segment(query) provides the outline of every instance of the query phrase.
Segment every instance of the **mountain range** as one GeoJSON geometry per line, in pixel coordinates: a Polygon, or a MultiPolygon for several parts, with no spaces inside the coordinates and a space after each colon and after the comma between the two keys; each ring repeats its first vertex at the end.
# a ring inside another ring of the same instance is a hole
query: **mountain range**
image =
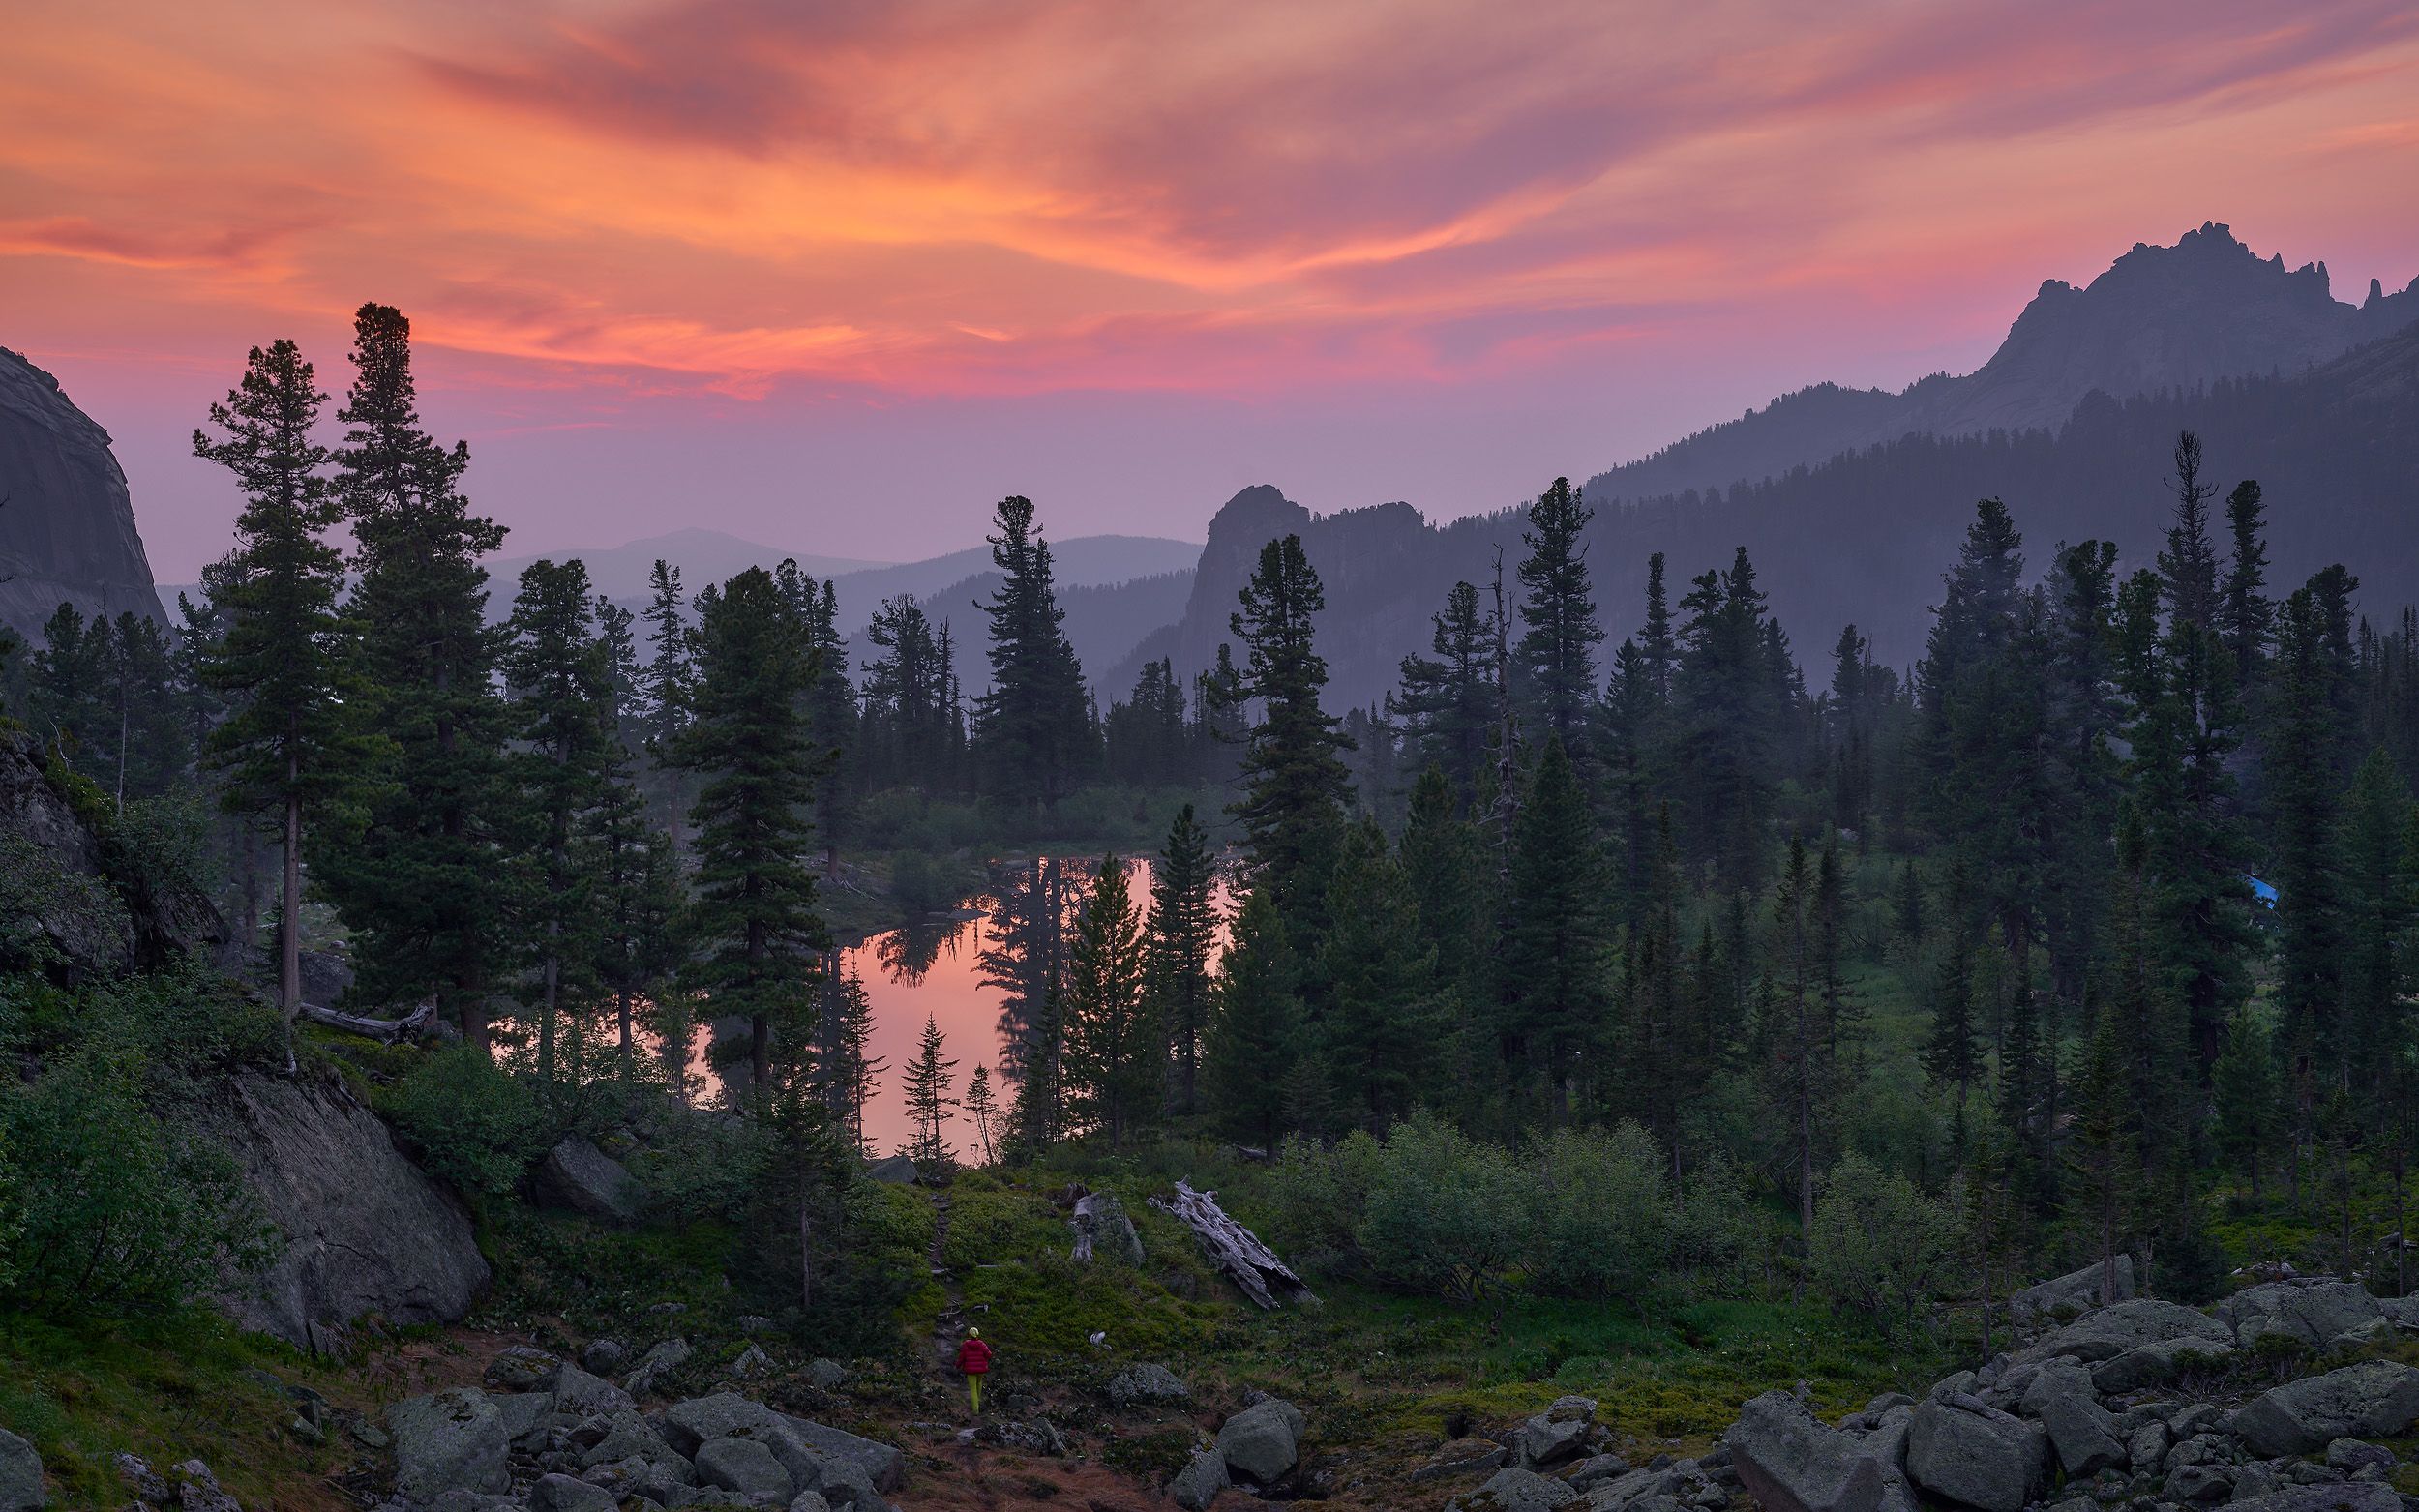
{"type": "MultiPolygon", "coordinates": [[[[2365,578],[2364,602],[2386,611],[2419,598],[2419,280],[2392,294],[2374,282],[2358,306],[2334,299],[2326,267],[2259,257],[2215,222],[2165,247],[2138,245],[2083,287],[2046,281],[1987,362],[1969,375],[1933,374],[1896,393],[1818,383],[1589,479],[1584,491],[1598,513],[1587,535],[1600,613],[1616,639],[1636,622],[1648,554],[1667,552],[1675,601],[1689,578],[1747,548],[1802,658],[1815,658],[1854,620],[1881,658],[1903,666],[1919,653],[1939,580],[1978,496],[2004,496],[2026,533],[2036,570],[2059,540],[2112,538],[2132,564],[2147,563],[2167,519],[2166,454],[2179,428],[2200,430],[2222,481],[2255,475],[2269,488],[2275,581],[2285,584],[2340,559],[2365,578]]],[[[1379,699],[1456,578],[1481,582],[1521,556],[1522,510],[1432,524],[1403,502],[1316,516],[1267,484],[1242,490],[1217,511],[1202,546],[1152,537],[1097,536],[1053,541],[1069,635],[1105,698],[1123,694],[1146,659],[1168,656],[1184,674],[1210,666],[1261,545],[1298,530],[1327,585],[1320,637],[1338,707],[1379,699]]],[[[149,578],[126,488],[102,431],[23,358],[0,352],[0,617],[32,633],[58,601],[149,610],[149,578]]],[[[802,568],[838,581],[844,633],[855,634],[882,600],[905,593],[958,628],[961,674],[972,690],[984,681],[977,603],[997,585],[984,547],[904,564],[800,556],[802,568]]],[[[691,589],[790,552],[695,527],[582,554],[605,593],[638,603],[656,556],[679,563],[691,589]]],[[[493,562],[499,609],[524,556],[493,562]]]]}

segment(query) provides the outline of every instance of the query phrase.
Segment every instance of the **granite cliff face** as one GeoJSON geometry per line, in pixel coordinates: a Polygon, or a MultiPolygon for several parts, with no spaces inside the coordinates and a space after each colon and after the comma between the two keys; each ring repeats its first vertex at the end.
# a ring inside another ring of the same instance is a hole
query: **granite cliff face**
{"type": "Polygon", "coordinates": [[[1638,499],[1755,482],[1915,431],[1947,436],[2060,426],[2093,390],[2120,399],[2255,375],[2295,375],[2419,322],[2419,282],[2389,296],[2374,280],[2360,306],[2335,300],[2323,262],[2287,270],[2281,255],[2262,260],[2220,222],[2206,222],[2169,247],[2137,245],[2083,288],[2056,279],[2045,282],[1989,361],[1967,376],[1932,375],[1898,393],[1817,385],[1776,399],[1771,404],[1588,480],[1591,499],[1638,499]]]}
{"type": "Polygon", "coordinates": [[[111,453],[109,434],[68,400],[53,377],[15,351],[0,347],[0,621],[31,642],[62,601],[113,617],[126,610],[156,619],[163,618],[123,473],[111,453]]]}

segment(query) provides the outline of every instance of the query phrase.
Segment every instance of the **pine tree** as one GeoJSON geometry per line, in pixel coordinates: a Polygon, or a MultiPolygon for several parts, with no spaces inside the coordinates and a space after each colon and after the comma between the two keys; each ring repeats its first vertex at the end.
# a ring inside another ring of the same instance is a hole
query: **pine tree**
{"type": "Polygon", "coordinates": [[[1613,921],[1607,910],[1605,872],[1585,795],[1558,735],[1552,735],[1541,755],[1519,817],[1500,940],[1502,1024],[1507,1056],[1547,1095],[1557,1117],[1569,1116],[1574,1083],[1589,1071],[1588,1053],[1609,1023],[1613,921]]]}
{"type": "Polygon", "coordinates": [[[1952,1089],[1956,1096],[1956,1117],[1960,1137],[1964,1133],[1968,1098],[1983,1075],[1983,1058],[1973,1021],[1973,941],[1967,930],[1953,924],[1949,946],[1937,969],[1932,998],[1933,1024],[1922,1053],[1923,1065],[1934,1085],[1952,1089]]]}
{"type": "Polygon", "coordinates": [[[1844,977],[1848,899],[1837,835],[1827,836],[1817,866],[1809,916],[1811,960],[1824,1058],[1835,1067],[1841,1064],[1865,1014],[1844,977]]]}
{"type": "Polygon", "coordinates": [[[1780,1019],[1775,1035],[1780,1097],[1775,1100],[1787,1111],[1790,1119],[1802,1234],[1813,1234],[1816,1159],[1814,1119],[1823,1082],[1820,1015],[1811,991],[1812,958],[1809,925],[1814,882],[1802,838],[1792,835],[1775,904],[1774,960],[1766,980],[1777,990],[1780,1019]]]}
{"type": "Polygon", "coordinates": [[[2193,431],[2182,431],[2173,451],[2175,512],[2165,549],[2157,556],[2163,600],[2171,623],[2214,631],[2218,626],[2218,559],[2209,535],[2207,506],[2217,488],[2201,480],[2203,458],[2201,441],[2193,431]]]}
{"type": "Polygon", "coordinates": [[[1211,1008],[1210,956],[1215,946],[1218,922],[1213,904],[1214,864],[1206,834],[1196,820],[1192,804],[1180,810],[1153,872],[1147,955],[1146,997],[1149,1016],[1168,1047],[1169,1105],[1174,1112],[1187,1117],[1199,1110],[1199,1068],[1211,1008]]]}
{"type": "Polygon", "coordinates": [[[1667,701],[1672,697],[1674,673],[1680,662],[1679,645],[1673,630],[1666,590],[1664,553],[1657,551],[1649,557],[1645,619],[1638,644],[1646,672],[1646,682],[1657,702],[1667,701]]]}
{"type": "Polygon", "coordinates": [[[991,543],[993,560],[1004,578],[996,596],[980,605],[990,621],[989,660],[994,686],[977,700],[974,745],[985,771],[986,791],[1003,802],[1029,809],[1049,810],[1092,767],[1092,729],[1081,668],[1062,628],[1063,612],[1057,602],[1050,547],[1035,531],[1031,500],[1013,495],[999,502],[991,543]]]}
{"type": "Polygon", "coordinates": [[[637,1077],[635,1035],[642,1004],[660,997],[685,957],[683,884],[669,837],[646,822],[645,801],[632,777],[627,753],[615,747],[605,769],[597,802],[583,816],[575,837],[574,869],[589,879],[591,931],[588,974],[613,1003],[623,1080],[637,1077]]]}
{"type": "Polygon", "coordinates": [[[2223,635],[2234,661],[2237,685],[2248,690],[2255,683],[2266,649],[2274,608],[2262,595],[2267,560],[2261,534],[2264,513],[2261,486],[2255,479],[2241,482],[2227,496],[2227,517],[2234,547],[2224,586],[2223,635]]]}
{"type": "Polygon", "coordinates": [[[2275,1052],[2273,1032],[2265,1019],[2249,1004],[2236,1009],[2228,1023],[2225,1044],[2214,1070],[2214,1140],[2218,1151],[2231,1167],[2247,1172],[2254,1201],[2261,1201],[2264,1158],[2285,1130],[2285,1091],[2275,1052]]]}
{"type": "Polygon", "coordinates": [[[1413,758],[1423,766],[1432,764],[1443,770],[1462,803],[1473,801],[1488,758],[1487,746],[1496,709],[1490,658],[1495,630],[1491,616],[1480,613],[1477,587],[1463,580],[1451,588],[1445,612],[1432,617],[1431,658],[1413,655],[1401,659],[1399,692],[1389,695],[1387,709],[1403,720],[1413,758]]]}
{"type": "MultiPolygon", "coordinates": [[[[827,1020],[819,1070],[831,1118],[855,1150],[865,1153],[864,1113],[887,1062],[870,1053],[874,1009],[862,980],[852,972],[828,968],[829,994],[825,1009],[827,1020]]],[[[990,1089],[986,1070],[978,1066],[966,1107],[972,1112],[977,1087],[989,1108],[990,1089]]],[[[989,1161],[989,1128],[984,1131],[986,1157],[989,1161]]]]}
{"type": "Polygon", "coordinates": [[[792,1029],[802,1023],[827,936],[817,904],[816,877],[806,863],[811,834],[807,813],[821,756],[817,734],[807,724],[804,696],[817,673],[802,626],[766,571],[753,567],[701,595],[700,654],[692,719],[673,749],[673,761],[702,781],[692,815],[698,862],[692,930],[701,951],[688,971],[691,985],[711,994],[717,1010],[750,1020],[750,1064],[757,1088],[770,1086],[772,1037],[777,1024],[792,1029]]]}
{"type": "Polygon", "coordinates": [[[1520,609],[1524,628],[1516,655],[1520,673],[1534,708],[1533,722],[1559,740],[1573,762],[1586,766],[1595,677],[1594,649],[1604,637],[1593,602],[1585,551],[1579,538],[1594,515],[1566,478],[1559,478],[1532,505],[1522,538],[1529,553],[1517,570],[1525,593],[1520,609]]]}
{"type": "Polygon", "coordinates": [[[1725,895],[1756,891],[1767,865],[1768,827],[1776,783],[1774,759],[1775,734],[1781,713],[1773,703],[1775,690],[1765,639],[1765,596],[1743,548],[1728,570],[1700,575],[1684,600],[1683,652],[1673,687],[1681,728],[1675,757],[1691,854],[1712,865],[1718,889],[1725,895]]]}
{"type": "Polygon", "coordinates": [[[955,1161],[955,1151],[946,1141],[945,1130],[959,1102],[950,1096],[957,1060],[943,1058],[944,1038],[929,1015],[916,1058],[905,1071],[902,1086],[914,1132],[902,1152],[922,1165],[943,1165],[955,1161]]]}
{"type": "MultiPolygon", "coordinates": [[[[1304,1040],[1305,1059],[1314,1063],[1353,1124],[1380,1132],[1411,1112],[1429,1082],[1445,1020],[1437,991],[1434,952],[1423,940],[1408,878],[1376,824],[1364,819],[1348,829],[1330,881],[1331,921],[1321,944],[1320,977],[1326,987],[1322,1010],[1304,1040]]],[[[1317,1110],[1314,1096],[1296,1110],[1299,1114],[1317,1110]]]]}
{"type": "Polygon", "coordinates": [[[1078,1124],[1106,1132],[1113,1145],[1122,1144],[1158,1100],[1162,1064],[1152,1046],[1144,1012],[1145,960],[1141,922],[1131,899],[1124,864],[1113,854],[1104,857],[1079,922],[1069,954],[1064,1003],[1064,1085],[1069,1113],[1078,1124]]]}
{"type": "Polygon", "coordinates": [[[963,1103],[964,1110],[974,1124],[983,1166],[993,1165],[997,1159],[995,1133],[999,1127],[1002,1114],[992,1088],[989,1066],[978,1063],[973,1069],[963,1103]]]}
{"type": "Polygon", "coordinates": [[[574,839],[590,810],[603,800],[617,753],[608,646],[591,632],[591,590],[584,563],[540,560],[523,571],[509,626],[512,638],[500,658],[523,749],[516,758],[535,873],[523,894],[529,926],[526,948],[538,970],[538,1075],[546,1084],[556,1080],[556,1036],[565,993],[583,990],[594,928],[594,875],[574,861],[574,839]]]}
{"type": "Polygon", "coordinates": [[[672,761],[672,754],[690,720],[695,679],[695,633],[686,620],[680,570],[658,557],[650,573],[650,596],[643,612],[649,655],[640,678],[640,719],[643,727],[643,747],[662,774],[664,814],[663,823],[676,852],[682,848],[681,825],[688,806],[680,770],[672,761]]]}
{"type": "Polygon", "coordinates": [[[1350,797],[1349,777],[1339,755],[1350,743],[1319,702],[1328,667],[1314,648],[1314,618],[1325,606],[1320,579],[1306,559],[1299,534],[1264,546],[1254,574],[1241,591],[1241,608],[1230,620],[1232,631],[1249,651],[1241,691],[1261,704],[1261,718],[1251,730],[1241,771],[1244,792],[1230,810],[1244,826],[1248,863],[1256,885],[1267,885],[1293,926],[1314,908],[1318,873],[1329,854],[1350,797]]]}
{"type": "Polygon", "coordinates": [[[499,548],[505,531],[472,511],[459,488],[469,460],[465,444],[444,449],[421,426],[410,362],[409,322],[392,308],[371,304],[356,312],[353,384],[339,417],[348,429],[336,456],[337,484],[355,544],[355,588],[344,609],[367,697],[349,707],[394,742],[399,754],[367,800],[368,829],[360,841],[326,846],[314,868],[352,930],[358,991],[377,1001],[433,993],[483,1053],[489,1045],[487,1002],[494,973],[509,961],[517,877],[500,860],[514,806],[503,748],[509,720],[493,682],[501,632],[486,622],[487,574],[478,559],[499,548]]]}
{"type": "Polygon", "coordinates": [[[2288,1060],[2313,1063],[2330,1082],[2339,1080],[2349,1045],[2340,1023],[2344,992],[2345,919],[2339,874],[2339,793],[2334,766],[2335,710],[2322,610],[2312,591],[2303,587],[2285,601],[2279,619],[2271,701],[2277,721],[2266,762],[2268,797],[2274,815],[2274,857],[2267,871],[2278,891],[2281,1024],[2288,1060]]]}
{"type": "Polygon", "coordinates": [[[1205,1074],[1210,1110],[1218,1122],[1238,1137],[1257,1140],[1263,1148],[1273,1148],[1283,1111],[1282,1085],[1299,1044],[1299,1004],[1294,993],[1299,971],[1280,913],[1267,889],[1255,887],[1246,894],[1235,918],[1214,987],[1214,1012],[1205,1043],[1205,1074]]]}

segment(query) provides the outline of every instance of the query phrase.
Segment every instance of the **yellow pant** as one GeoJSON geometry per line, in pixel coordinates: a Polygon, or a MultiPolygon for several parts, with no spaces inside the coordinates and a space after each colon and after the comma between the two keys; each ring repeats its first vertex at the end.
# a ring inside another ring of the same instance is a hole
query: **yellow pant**
{"type": "Polygon", "coordinates": [[[971,1407],[974,1412],[979,1413],[984,1376],[980,1374],[968,1374],[967,1379],[969,1383],[971,1407]]]}

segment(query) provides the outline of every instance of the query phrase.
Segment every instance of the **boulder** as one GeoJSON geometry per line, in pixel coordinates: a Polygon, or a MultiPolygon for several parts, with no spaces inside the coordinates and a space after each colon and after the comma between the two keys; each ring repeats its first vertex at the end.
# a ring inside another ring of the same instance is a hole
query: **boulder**
{"type": "Polygon", "coordinates": [[[2071,1478],[2085,1478],[2105,1468],[2130,1466],[2129,1448],[2117,1436],[2115,1419],[2087,1393],[2059,1395],[2046,1401],[2038,1416],[2060,1468],[2071,1478]]]}
{"type": "Polygon", "coordinates": [[[1489,1473],[1503,1466],[1508,1456],[1503,1446],[1481,1438],[1453,1438],[1438,1448],[1423,1465],[1413,1471],[1411,1479],[1416,1483],[1473,1476],[1489,1473]]]}
{"type": "Polygon", "coordinates": [[[2198,1339],[2214,1346],[2231,1346],[2232,1333],[2225,1323],[2188,1307],[2155,1298],[2136,1298],[2097,1310],[2056,1330],[2016,1356],[2019,1362],[2038,1363],[2064,1356],[2094,1362],[2109,1360],[2142,1346],[2198,1339]]]}
{"type": "Polygon", "coordinates": [[[606,1488],[565,1474],[550,1473],[539,1478],[529,1489],[527,1499],[529,1512],[616,1512],[618,1499],[606,1488]]]}
{"type": "Polygon", "coordinates": [[[2233,1432],[2262,1457],[2307,1454],[2319,1450],[2336,1438],[2373,1438],[2401,1437],[2419,1417],[2419,1369],[2384,1360],[2371,1360],[2285,1383],[2260,1395],[2233,1415],[2233,1432]]]}
{"type": "Polygon", "coordinates": [[[2209,1463],[2191,1463],[2176,1466],[2169,1472],[2160,1490],[2161,1500],[2182,1504],[2211,1504],[2227,1500],[2234,1491],[2234,1476],[2226,1467],[2209,1463]]]}
{"type": "Polygon", "coordinates": [[[679,1457],[649,1421],[634,1409],[624,1408],[585,1425],[573,1441],[579,1442],[593,1431],[599,1435],[582,1448],[579,1464],[582,1469],[637,1459],[652,1463],[679,1457]]]}
{"type": "Polygon", "coordinates": [[[582,1349],[581,1358],[582,1368],[597,1376],[609,1376],[621,1369],[628,1359],[628,1349],[621,1342],[611,1339],[593,1340],[582,1349]]]}
{"type": "Polygon", "coordinates": [[[2046,1454],[2046,1435],[2039,1426],[1984,1406],[1962,1394],[1949,1402],[1929,1399],[1916,1408],[1908,1430],[1906,1471],[1917,1486],[1944,1498],[1986,1512],[2021,1512],[2042,1481],[2046,1454]]]}
{"type": "Polygon", "coordinates": [[[493,1496],[507,1490],[509,1440],[501,1411],[483,1391],[459,1387],[404,1400],[389,1409],[386,1419],[398,1467],[397,1495],[407,1500],[426,1502],[456,1489],[493,1496]]]}
{"type": "Polygon", "coordinates": [[[1189,1512],[1203,1512],[1231,1483],[1225,1460],[1218,1450],[1211,1448],[1196,1452],[1186,1465],[1169,1483],[1168,1496],[1180,1507],[1189,1512]]]}
{"type": "MultiPolygon", "coordinates": [[[[2010,1312],[2019,1327],[2031,1327],[2073,1317],[2104,1305],[2103,1291],[2105,1281],[2102,1264],[2095,1262],[2080,1269],[2020,1290],[2009,1298],[2010,1312]]],[[[2115,1297],[2104,1299],[2108,1302],[2128,1300],[2135,1295],[2134,1265],[2130,1254],[2119,1254],[2114,1260],[2115,1297]]]]}
{"type": "Polygon", "coordinates": [[[623,1390],[575,1365],[565,1364],[561,1368],[554,1386],[553,1399],[556,1410],[583,1418],[605,1414],[635,1407],[633,1399],[623,1390]]]}
{"type": "Polygon", "coordinates": [[[826,1357],[817,1357],[804,1368],[803,1375],[808,1383],[821,1390],[831,1391],[846,1385],[852,1378],[852,1374],[845,1364],[826,1357]]]}
{"type": "Polygon", "coordinates": [[[239,1500],[223,1488],[206,1463],[196,1458],[182,1462],[172,1468],[179,1479],[175,1497],[180,1512],[243,1512],[239,1500]]]}
{"type": "Polygon", "coordinates": [[[530,1346],[515,1345],[503,1349],[490,1362],[483,1375],[483,1382],[491,1390],[509,1392],[551,1391],[562,1368],[562,1360],[548,1352],[530,1346]]]}
{"type": "Polygon", "coordinates": [[[1514,1466],[1500,1469],[1478,1489],[1451,1504],[1461,1512],[1551,1512],[1575,1500],[1578,1494],[1563,1482],[1514,1466]]]}
{"type": "Polygon", "coordinates": [[[801,1491],[791,1501],[787,1512],[833,1512],[829,1501],[817,1491],[801,1491]]]}
{"type": "Polygon", "coordinates": [[[1616,1454],[1598,1454],[1584,1460],[1564,1474],[1563,1479],[1576,1491],[1585,1492],[1598,1485],[1607,1483],[1628,1473],[1631,1468],[1626,1460],[1616,1454]]]}
{"type": "Polygon", "coordinates": [[[625,1390],[634,1400],[647,1395],[664,1375],[687,1363],[694,1351],[684,1339],[674,1338],[662,1342],[651,1348],[626,1379],[625,1390]]]}
{"type": "Polygon", "coordinates": [[[2135,1391],[2174,1379],[2187,1370],[2220,1366],[2238,1350],[2226,1340],[2194,1336],[2139,1345],[2093,1367],[2092,1380],[2099,1392],[2113,1395],[2135,1391]]]}
{"type": "Polygon", "coordinates": [[[112,620],[122,612],[165,624],[123,473],[105,430],[72,402],[51,374],[15,351],[0,348],[0,474],[9,506],[0,512],[0,557],[10,568],[0,585],[0,625],[14,630],[29,644],[41,644],[43,623],[63,602],[112,620]]]}
{"type": "Polygon", "coordinates": [[[795,1416],[783,1416],[780,1421],[818,1457],[852,1467],[874,1490],[886,1493],[896,1490],[905,1474],[905,1456],[897,1447],[795,1416]]]}
{"type": "Polygon", "coordinates": [[[795,1493],[793,1477],[767,1444],[749,1438],[717,1438],[702,1444],[695,1456],[695,1468],[701,1483],[736,1492],[754,1502],[786,1505],[795,1493]]]}
{"type": "Polygon", "coordinates": [[[2239,1347],[2252,1348],[2264,1336],[2278,1335],[2313,1349],[2325,1347],[2342,1336],[2376,1322],[2386,1316],[2378,1301],[2357,1284],[2321,1278],[2302,1278],[2254,1286],[2230,1296],[2215,1310],[2216,1316],[2230,1326],[2239,1347]]]}
{"type": "Polygon", "coordinates": [[[872,1180],[885,1184],[910,1185],[917,1179],[917,1170],[912,1157],[902,1154],[868,1161],[864,1173],[872,1180]]]}
{"type": "Polygon", "coordinates": [[[1120,1408],[1148,1403],[1172,1403],[1187,1401],[1189,1394],[1184,1382],[1165,1367],[1157,1364],[1146,1363],[1129,1367],[1111,1378],[1106,1388],[1110,1400],[1120,1408]]]}
{"type": "Polygon", "coordinates": [[[541,1202],[608,1222],[622,1223],[636,1220],[642,1207],[642,1193],[626,1169],[582,1136],[571,1135],[557,1142],[530,1175],[532,1191],[541,1202]]]}
{"type": "Polygon", "coordinates": [[[32,1512],[45,1506],[47,1498],[44,1487],[44,1467],[38,1454],[29,1441],[0,1427],[0,1512],[32,1512]]]}
{"type": "Polygon", "coordinates": [[[2352,1475],[2373,1468],[2380,1472],[2390,1472],[2398,1463],[2396,1455],[2385,1446],[2348,1438],[2339,1438],[2328,1443],[2324,1461],[2329,1467],[2352,1475]]]}
{"type": "Polygon", "coordinates": [[[1269,1398],[1230,1417],[1217,1433],[1216,1445],[1231,1473],[1240,1474],[1265,1487],[1277,1481],[1296,1466],[1305,1420],[1299,1410],[1282,1400],[1269,1398]]]}
{"type": "Polygon", "coordinates": [[[724,1392],[678,1402],[664,1411],[661,1431],[673,1449],[694,1459],[703,1444],[722,1438],[742,1436],[760,1438],[769,1437],[780,1422],[779,1414],[761,1404],[735,1393],[724,1392]]]}
{"type": "Polygon", "coordinates": [[[2335,1484],[2293,1486],[2229,1503],[2228,1512],[2402,1512],[2402,1499],[2390,1486],[2381,1483],[2353,1481],[2335,1484]]]}
{"type": "Polygon", "coordinates": [[[1075,1235],[1074,1259],[1081,1262],[1100,1258],[1130,1266],[1139,1266],[1145,1259],[1141,1238],[1119,1200],[1112,1193],[1092,1192],[1078,1200],[1068,1223],[1075,1235]]]}
{"type": "Polygon", "coordinates": [[[138,1503],[153,1506],[165,1505],[171,1494],[165,1481],[145,1459],[131,1453],[118,1452],[112,1462],[120,1479],[138,1503]]]}
{"type": "Polygon", "coordinates": [[[1776,1390],[1748,1401],[1722,1439],[1742,1483],[1757,1503],[1771,1512],[1879,1512],[1884,1484],[1883,1466],[1857,1438],[1820,1423],[1794,1393],[1776,1390]]]}
{"type": "Polygon", "coordinates": [[[1547,1411],[1526,1420],[1515,1441],[1516,1465],[1525,1468],[1546,1467],[1577,1458],[1586,1451],[1597,1403],[1592,1399],[1567,1396],[1556,1401],[1547,1411]]]}
{"type": "Polygon", "coordinates": [[[406,1158],[386,1124],[336,1083],[245,1073],[230,1078],[226,1101],[206,1116],[207,1138],[239,1161],[248,1192],[276,1230],[268,1266],[226,1282],[221,1303],[242,1327],[269,1333],[307,1350],[324,1349],[328,1330],[373,1312],[396,1325],[455,1321],[463,1317],[490,1282],[490,1269],[477,1248],[468,1218],[458,1200],[406,1158]]]}
{"type": "Polygon", "coordinates": [[[552,1411],[552,1399],[544,1393],[528,1392],[492,1397],[499,1411],[508,1442],[516,1447],[530,1447],[543,1442],[550,1428],[552,1411]]]}

